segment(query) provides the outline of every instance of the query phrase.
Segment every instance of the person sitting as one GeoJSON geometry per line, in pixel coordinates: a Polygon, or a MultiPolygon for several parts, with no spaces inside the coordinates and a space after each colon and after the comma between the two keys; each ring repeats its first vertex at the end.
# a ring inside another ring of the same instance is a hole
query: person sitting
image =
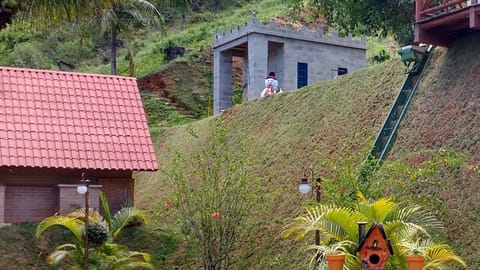
{"type": "Polygon", "coordinates": [[[278,81],[277,81],[275,72],[270,72],[268,76],[266,77],[265,82],[265,88],[269,88],[268,87],[272,88],[273,92],[278,92],[278,81]]]}
{"type": "Polygon", "coordinates": [[[266,77],[265,82],[265,87],[262,92],[261,95],[261,97],[263,97],[271,95],[278,92],[278,82],[276,79],[275,74],[274,72],[270,72],[268,76],[266,77]]]}

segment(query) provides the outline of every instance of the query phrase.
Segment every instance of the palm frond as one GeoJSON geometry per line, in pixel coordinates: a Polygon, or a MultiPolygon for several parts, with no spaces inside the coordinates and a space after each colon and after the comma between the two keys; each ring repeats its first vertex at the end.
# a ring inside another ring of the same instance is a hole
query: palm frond
{"type": "Polygon", "coordinates": [[[396,202],[395,204],[391,198],[381,198],[376,201],[372,202],[365,201],[361,201],[358,206],[358,211],[368,218],[368,221],[375,222],[384,222],[389,213],[397,207],[396,202]]]}
{"type": "Polygon", "coordinates": [[[458,264],[464,267],[467,267],[466,263],[464,262],[462,258],[458,256],[452,251],[450,246],[445,244],[439,244],[426,247],[427,259],[427,263],[424,268],[426,270],[434,270],[441,269],[441,266],[445,265],[446,263],[451,262],[458,264]]]}
{"type": "Polygon", "coordinates": [[[110,209],[108,203],[107,199],[103,191],[99,193],[100,197],[100,201],[105,214],[105,220],[107,224],[109,232],[110,231],[112,230],[112,218],[110,209]]]}
{"type": "Polygon", "coordinates": [[[133,221],[140,221],[144,223],[148,223],[149,221],[148,216],[142,211],[132,207],[127,207],[120,210],[113,216],[112,221],[112,230],[109,232],[113,235],[112,236],[114,240],[119,234],[123,228],[133,221]]]}
{"type": "Polygon", "coordinates": [[[67,259],[71,259],[75,260],[75,258],[83,258],[83,253],[81,250],[81,248],[73,244],[62,244],[64,245],[57,246],[54,252],[51,253],[47,258],[47,263],[51,266],[55,268],[57,267],[67,259]]]}
{"type": "Polygon", "coordinates": [[[37,225],[36,230],[36,238],[40,237],[43,232],[48,229],[54,226],[61,226],[67,228],[74,236],[79,242],[83,242],[83,239],[84,223],[80,220],[74,217],[57,216],[53,216],[47,218],[43,220],[37,225]]]}
{"type": "MultiPolygon", "coordinates": [[[[89,221],[96,222],[100,222],[104,219],[103,218],[99,212],[95,209],[93,208],[89,208],[88,214],[89,218],[89,221]]],[[[76,210],[67,214],[67,217],[70,217],[78,219],[84,221],[85,217],[85,208],[80,208],[76,210]]]]}

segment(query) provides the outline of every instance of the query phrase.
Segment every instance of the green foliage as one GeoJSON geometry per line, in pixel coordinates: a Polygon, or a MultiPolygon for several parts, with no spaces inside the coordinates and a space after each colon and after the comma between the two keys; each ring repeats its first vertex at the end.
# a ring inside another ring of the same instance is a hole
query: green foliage
{"type": "Polygon", "coordinates": [[[386,161],[375,175],[374,180],[371,186],[371,194],[374,196],[388,195],[393,194],[399,198],[416,202],[427,207],[434,209],[439,212],[445,214],[445,204],[439,197],[442,192],[451,188],[452,182],[444,180],[459,176],[461,166],[465,164],[466,157],[454,151],[447,149],[442,149],[435,151],[422,151],[410,154],[398,161],[386,161]]]}
{"type": "MultiPolygon", "coordinates": [[[[235,150],[228,142],[228,133],[221,121],[216,121],[215,125],[211,127],[208,147],[201,151],[187,156],[176,152],[172,165],[167,169],[170,182],[176,187],[175,198],[182,224],[187,232],[195,237],[199,244],[200,252],[205,269],[221,269],[228,268],[230,253],[234,250],[240,228],[244,222],[247,212],[254,201],[253,193],[254,179],[245,155],[247,149],[245,144],[236,145],[235,150]]],[[[195,131],[191,129],[192,141],[197,138],[195,131]]]]}
{"type": "Polygon", "coordinates": [[[107,229],[102,223],[98,222],[93,222],[88,224],[87,233],[89,241],[89,244],[91,244],[96,247],[101,245],[107,241],[108,239],[108,231],[107,229]]]}
{"type": "MultiPolygon", "coordinates": [[[[91,243],[88,250],[89,256],[88,264],[91,269],[119,270],[124,269],[154,269],[150,262],[150,255],[142,252],[131,251],[125,246],[113,242],[124,227],[128,225],[132,220],[136,220],[145,222],[148,220],[146,216],[142,211],[132,208],[123,208],[112,217],[110,214],[106,215],[107,221],[104,221],[97,211],[88,211],[90,223],[88,227],[85,231],[85,209],[79,209],[66,216],[54,216],[46,218],[39,223],[36,229],[36,237],[38,238],[51,228],[60,226],[68,230],[74,238],[70,240],[71,243],[60,244],[47,258],[48,264],[53,267],[65,266],[70,268],[83,267],[85,250],[84,246],[85,236],[87,236],[91,243]]],[[[109,206],[103,193],[100,198],[105,211],[109,211],[109,206]]]]}
{"type": "MultiPolygon", "coordinates": [[[[368,222],[368,227],[376,223],[382,223],[386,234],[392,244],[394,252],[385,269],[406,269],[404,258],[406,251],[405,241],[411,240],[413,236],[429,239],[429,243],[434,243],[445,229],[444,224],[429,212],[413,204],[406,202],[399,204],[395,203],[391,198],[381,198],[375,201],[369,201],[360,195],[357,202],[349,207],[322,204],[305,207],[305,212],[294,219],[286,228],[282,235],[286,238],[293,236],[298,240],[304,238],[309,232],[319,231],[321,242],[319,246],[315,245],[307,247],[318,251],[312,256],[312,263],[320,253],[339,249],[350,254],[353,259],[346,260],[348,269],[361,269],[361,260],[357,258],[358,236],[358,227],[357,222],[368,222]]],[[[452,260],[464,265],[462,260],[452,252],[448,245],[436,245],[437,251],[446,252],[454,255],[440,262],[436,256],[427,257],[426,262],[439,266],[431,269],[442,269],[441,267],[452,260]]],[[[320,256],[321,264],[325,264],[324,256],[320,256]]],[[[433,244],[427,246],[433,248],[433,244]]]]}
{"type": "Polygon", "coordinates": [[[147,115],[147,120],[151,133],[154,134],[158,133],[158,131],[172,126],[189,123],[191,120],[184,116],[180,115],[176,109],[172,106],[161,100],[162,99],[153,93],[145,91],[143,91],[139,94],[141,94],[142,101],[146,111],[147,115]]]}
{"type": "Polygon", "coordinates": [[[17,45],[10,53],[6,60],[6,64],[10,66],[25,67],[45,69],[48,69],[52,67],[52,63],[50,59],[43,54],[38,48],[36,48],[34,44],[28,43],[23,43],[17,45]]]}
{"type": "MultiPolygon", "coordinates": [[[[310,0],[308,3],[317,7],[329,25],[335,28],[344,34],[351,33],[355,33],[373,36],[386,36],[390,34],[396,37],[403,42],[406,40],[406,35],[412,27],[414,19],[414,0],[386,0],[382,1],[372,0],[345,0],[341,1],[333,0],[310,0]]],[[[303,0],[292,0],[295,5],[303,4],[303,0]]]]}

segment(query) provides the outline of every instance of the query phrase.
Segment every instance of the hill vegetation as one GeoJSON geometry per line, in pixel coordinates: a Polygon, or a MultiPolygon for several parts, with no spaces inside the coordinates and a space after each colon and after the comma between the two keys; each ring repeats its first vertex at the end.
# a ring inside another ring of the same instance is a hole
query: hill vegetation
{"type": "MultiPolygon", "coordinates": [[[[156,223],[152,227],[133,232],[127,231],[124,236],[131,249],[151,252],[157,269],[198,269],[200,261],[193,251],[194,243],[187,241],[179,227],[175,206],[166,211],[163,204],[171,198],[173,187],[169,185],[164,172],[169,166],[174,148],[184,152],[199,150],[207,143],[209,125],[220,118],[230,130],[230,143],[235,146],[243,138],[251,138],[248,156],[253,169],[260,180],[262,189],[257,195],[260,201],[251,209],[246,226],[241,229],[241,239],[234,254],[233,269],[300,269],[307,265],[309,257],[302,249],[310,242],[308,237],[302,242],[281,239],[280,234],[285,223],[301,211],[301,205],[311,201],[310,197],[300,195],[296,189],[304,167],[310,167],[324,179],[323,201],[349,200],[351,192],[349,186],[355,178],[359,165],[364,158],[394,99],[403,79],[403,63],[395,59],[334,80],[318,83],[300,90],[244,103],[219,115],[185,125],[162,130],[154,138],[160,170],[155,173],[136,173],[136,205],[148,211],[156,223]]],[[[458,41],[452,49],[437,49],[403,123],[389,158],[380,170],[372,189],[380,195],[390,195],[415,201],[440,213],[449,231],[447,239],[473,270],[480,267],[476,240],[479,164],[476,121],[478,106],[478,77],[473,75],[478,66],[472,55],[477,55],[480,38],[474,35],[458,41]],[[440,171],[428,171],[433,166],[441,167],[440,171]]],[[[32,242],[33,236],[27,225],[1,228],[5,260],[0,260],[0,268],[9,265],[10,269],[24,269],[26,264],[31,269],[44,269],[42,260],[55,238],[32,242]],[[16,258],[18,267],[12,266],[9,258],[16,258]]]]}
{"type": "MultiPolygon", "coordinates": [[[[359,166],[369,151],[373,140],[389,110],[403,79],[403,64],[397,58],[333,80],[311,85],[300,90],[244,103],[236,106],[220,115],[192,122],[191,118],[201,118],[210,115],[209,106],[211,95],[210,43],[214,28],[234,25],[249,18],[253,9],[259,10],[258,14],[263,21],[286,12],[286,4],[273,0],[265,0],[216,15],[211,11],[189,17],[192,27],[177,25],[169,36],[162,38],[159,33],[147,33],[145,39],[136,41],[137,72],[154,137],[154,141],[160,170],[155,173],[136,173],[136,204],[150,214],[155,223],[149,228],[128,228],[120,237],[131,249],[151,252],[156,269],[198,269],[201,261],[194,252],[195,242],[189,241],[179,226],[175,204],[168,211],[163,205],[171,199],[174,188],[168,183],[165,172],[171,165],[172,151],[189,152],[199,150],[206,145],[211,124],[220,119],[229,130],[229,144],[236,146],[244,138],[250,139],[248,158],[262,187],[257,195],[259,202],[251,208],[246,225],[240,229],[241,238],[233,256],[232,269],[302,269],[308,265],[309,257],[302,249],[314,240],[313,235],[302,242],[281,239],[280,234],[284,225],[301,211],[301,205],[311,202],[312,197],[300,195],[296,190],[303,169],[309,167],[324,180],[322,201],[351,201],[356,191],[350,186],[356,177],[359,166]],[[163,62],[163,49],[168,42],[187,47],[187,55],[171,62],[163,62]],[[170,105],[179,103],[189,111],[180,113],[170,105]],[[189,124],[170,127],[179,123],[189,124]],[[275,3],[276,9],[268,8],[275,3]]],[[[374,180],[371,189],[372,196],[392,196],[415,201],[439,213],[447,225],[448,233],[445,237],[459,255],[463,257],[471,269],[480,269],[480,256],[476,230],[480,225],[478,220],[480,157],[478,153],[479,133],[480,79],[476,74],[480,67],[476,59],[480,52],[480,36],[473,35],[458,41],[451,49],[437,49],[401,126],[390,156],[374,180]]],[[[33,237],[34,223],[0,228],[0,245],[4,251],[0,257],[0,268],[17,269],[47,269],[44,258],[62,236],[62,231],[39,240],[33,237]]],[[[38,43],[42,35],[26,36],[15,33],[16,42],[14,47],[0,53],[4,57],[28,55],[33,60],[45,60],[51,68],[53,61],[44,55],[55,55],[45,43],[38,43]]],[[[83,71],[108,73],[108,64],[99,65],[90,58],[78,67],[83,71]]],[[[45,40],[59,45],[62,52],[74,51],[75,42],[57,43],[54,37],[45,40]]],[[[125,72],[127,63],[123,58],[119,58],[121,71],[125,72]]],[[[2,37],[12,37],[14,28],[1,33],[2,37]]],[[[1,64],[6,64],[7,58],[2,57],[1,64]]],[[[2,46],[8,45],[4,38],[2,46]]]]}

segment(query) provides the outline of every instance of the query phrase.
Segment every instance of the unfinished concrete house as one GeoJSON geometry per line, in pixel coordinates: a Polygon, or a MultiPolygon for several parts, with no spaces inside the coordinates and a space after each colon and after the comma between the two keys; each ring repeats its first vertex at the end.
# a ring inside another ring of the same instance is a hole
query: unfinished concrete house
{"type": "Polygon", "coordinates": [[[216,33],[213,46],[214,52],[214,113],[216,114],[232,106],[233,81],[232,70],[232,64],[236,56],[243,62],[242,72],[243,76],[243,100],[251,100],[259,97],[264,87],[264,80],[269,72],[275,72],[280,87],[285,91],[294,90],[315,82],[334,78],[334,77],[358,70],[366,65],[366,39],[355,39],[350,35],[346,37],[339,37],[335,32],[328,36],[320,28],[314,33],[305,28],[300,31],[277,27],[273,21],[268,25],[262,25],[254,15],[250,24],[246,23],[231,29],[226,33],[216,33]]]}

